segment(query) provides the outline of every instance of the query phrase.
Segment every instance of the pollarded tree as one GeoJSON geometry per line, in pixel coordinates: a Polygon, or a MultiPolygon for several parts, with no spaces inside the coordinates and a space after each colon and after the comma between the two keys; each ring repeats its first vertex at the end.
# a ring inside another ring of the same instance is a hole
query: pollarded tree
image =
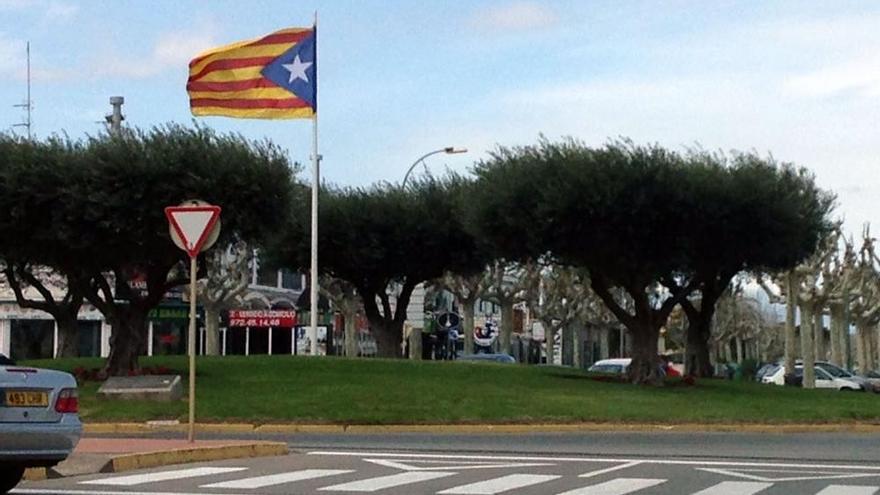
{"type": "MultiPolygon", "coordinates": [[[[319,215],[319,266],[322,273],[349,282],[357,291],[363,303],[366,316],[382,357],[399,357],[407,308],[413,291],[418,284],[440,277],[446,271],[468,273],[485,266],[485,261],[475,255],[475,241],[461,226],[458,197],[465,184],[461,178],[450,176],[443,179],[430,178],[418,181],[406,189],[391,184],[382,184],[367,188],[342,188],[324,187],[321,192],[319,215]]],[[[309,263],[309,208],[303,199],[294,209],[293,219],[285,230],[283,238],[272,247],[272,258],[288,266],[307,267],[309,263]]]]}
{"type": "Polygon", "coordinates": [[[81,176],[84,165],[81,145],[67,140],[55,138],[44,141],[35,141],[0,135],[0,211],[5,212],[0,218],[0,257],[3,261],[3,273],[20,306],[44,311],[52,315],[57,324],[59,341],[58,356],[73,357],[77,355],[78,313],[84,301],[83,293],[71,279],[81,260],[78,255],[60,247],[57,242],[59,224],[63,222],[69,197],[59,193],[68,183],[81,176]]]}
{"type": "Polygon", "coordinates": [[[633,382],[655,382],[661,379],[657,357],[659,331],[672,310],[692,288],[673,294],[656,290],[660,280],[677,278],[689,267],[685,228],[679,221],[679,214],[694,206],[682,185],[687,177],[687,169],[680,156],[657,147],[638,147],[628,143],[615,143],[595,150],[574,141],[553,144],[543,139],[537,146],[500,150],[476,167],[479,197],[472,203],[470,226],[492,240],[498,255],[515,259],[537,258],[547,253],[564,264],[589,269],[591,288],[621,323],[627,327],[633,339],[633,362],[629,369],[633,382]],[[615,288],[621,289],[632,302],[631,311],[619,302],[615,288]]]}
{"type": "Polygon", "coordinates": [[[19,242],[47,245],[45,259],[33,260],[64,272],[72,284],[100,310],[113,327],[107,369],[110,374],[125,374],[138,367],[138,356],[145,351],[147,314],[171,288],[187,281],[186,269],[176,270],[185,263],[185,254],[171,242],[163,209],[195,197],[223,207],[220,246],[239,240],[259,245],[281,227],[290,209],[293,172],[285,155],[269,142],[254,143],[234,135],[219,135],[204,127],[188,128],[171,125],[147,131],[130,131],[115,137],[105,135],[67,146],[60,161],[69,165],[55,168],[38,168],[45,181],[21,181],[32,186],[17,193],[26,198],[47,198],[50,208],[42,201],[23,201],[17,205],[14,218],[36,219],[19,242]],[[145,289],[135,288],[127,282],[136,276],[145,282],[145,289]]]}
{"type": "MultiPolygon", "coordinates": [[[[688,318],[686,370],[697,376],[711,376],[713,370],[709,358],[709,346],[715,307],[735,276],[744,270],[777,272],[793,267],[813,253],[821,240],[833,227],[829,217],[834,197],[815,186],[813,174],[801,169],[750,153],[736,153],[730,158],[718,153],[691,152],[686,158],[689,167],[687,179],[680,187],[687,187],[696,207],[679,213],[679,217],[685,228],[688,251],[694,254],[688,262],[692,281],[697,283],[699,304],[695,304],[691,298],[684,299],[681,304],[688,318]]],[[[674,281],[666,281],[673,291],[677,290],[674,281]]]]}
{"type": "Polygon", "coordinates": [[[250,281],[250,274],[249,263],[252,259],[252,251],[243,241],[235,241],[224,248],[215,248],[204,256],[206,267],[206,277],[197,282],[197,297],[204,310],[205,318],[205,355],[220,355],[219,336],[219,327],[221,312],[230,308],[233,303],[238,302],[247,289],[250,281]]]}

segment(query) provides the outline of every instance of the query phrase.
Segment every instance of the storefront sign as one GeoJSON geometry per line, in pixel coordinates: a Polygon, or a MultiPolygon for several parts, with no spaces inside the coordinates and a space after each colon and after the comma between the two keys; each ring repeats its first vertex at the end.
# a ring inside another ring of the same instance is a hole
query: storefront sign
{"type": "Polygon", "coordinates": [[[291,328],[296,325],[296,312],[292,310],[229,310],[229,327],[274,327],[291,328]]]}

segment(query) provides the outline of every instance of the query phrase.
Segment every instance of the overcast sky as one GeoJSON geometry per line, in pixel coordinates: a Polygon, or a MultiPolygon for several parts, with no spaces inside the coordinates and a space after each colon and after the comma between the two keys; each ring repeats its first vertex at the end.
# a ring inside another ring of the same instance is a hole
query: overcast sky
{"type": "MultiPolygon", "coordinates": [[[[39,137],[62,132],[74,137],[100,131],[110,95],[124,95],[126,124],[146,127],[165,122],[191,122],[185,87],[188,61],[205,48],[257,37],[285,27],[310,25],[316,9],[319,16],[319,129],[324,178],[338,184],[363,185],[378,181],[399,181],[417,156],[444,146],[468,147],[469,154],[431,157],[427,165],[437,173],[448,167],[463,171],[497,145],[530,144],[542,133],[552,138],[574,136],[596,146],[618,135],[679,149],[697,144],[711,150],[751,149],[813,169],[821,186],[838,193],[838,214],[856,235],[864,222],[876,222],[880,188],[880,27],[880,2],[576,1],[542,2],[518,1],[144,1],[0,0],[0,130],[16,132],[25,112],[12,106],[25,99],[25,41],[31,41],[33,130],[39,137]]],[[[309,162],[311,129],[309,121],[260,121],[202,117],[209,126],[279,143],[295,161],[309,162]]]]}

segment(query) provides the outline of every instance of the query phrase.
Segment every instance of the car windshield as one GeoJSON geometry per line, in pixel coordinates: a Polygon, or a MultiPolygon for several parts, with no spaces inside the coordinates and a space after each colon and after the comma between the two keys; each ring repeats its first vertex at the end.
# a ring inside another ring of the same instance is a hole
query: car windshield
{"type": "Polygon", "coordinates": [[[600,365],[595,365],[590,368],[590,371],[604,373],[622,373],[623,369],[623,365],[605,364],[598,364],[600,365]]]}
{"type": "Polygon", "coordinates": [[[825,363],[817,363],[815,367],[820,368],[832,376],[838,378],[843,378],[852,377],[851,373],[850,373],[845,370],[833,365],[825,363]]]}

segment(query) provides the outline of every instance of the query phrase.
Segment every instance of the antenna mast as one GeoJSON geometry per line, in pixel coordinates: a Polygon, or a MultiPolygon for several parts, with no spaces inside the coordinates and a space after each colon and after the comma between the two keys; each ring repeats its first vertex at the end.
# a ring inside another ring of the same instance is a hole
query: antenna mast
{"type": "Polygon", "coordinates": [[[26,45],[27,65],[27,98],[25,102],[26,103],[14,105],[14,107],[22,108],[26,108],[26,121],[23,123],[13,125],[13,127],[26,127],[28,140],[32,140],[32,122],[31,117],[33,104],[31,98],[31,82],[30,59],[30,45],[28,40],[26,45]]]}

